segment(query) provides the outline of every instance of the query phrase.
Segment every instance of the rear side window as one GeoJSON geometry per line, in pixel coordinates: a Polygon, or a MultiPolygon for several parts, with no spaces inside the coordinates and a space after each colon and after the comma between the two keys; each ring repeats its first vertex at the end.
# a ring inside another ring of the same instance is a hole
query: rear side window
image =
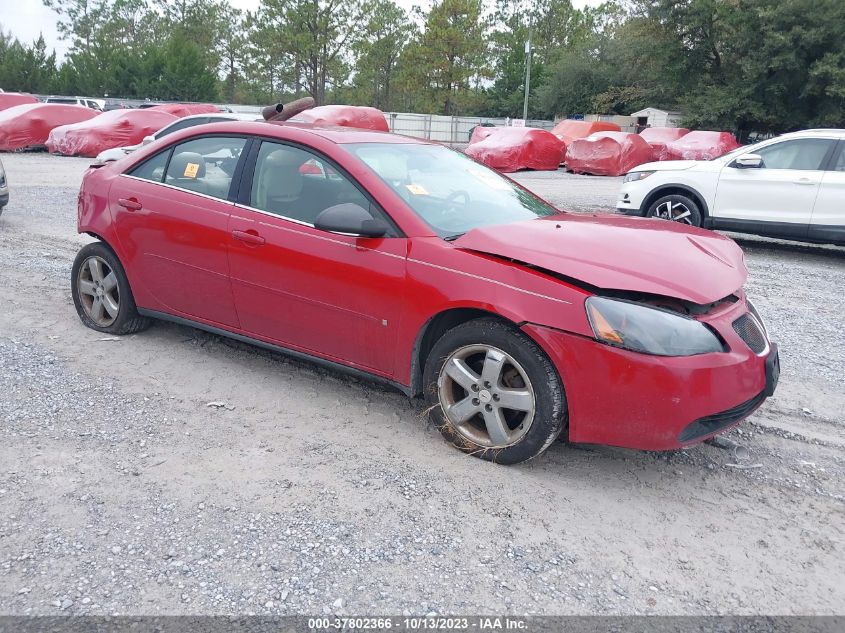
{"type": "Polygon", "coordinates": [[[824,160],[834,141],[826,139],[797,139],[777,143],[763,148],[756,152],[764,159],[761,167],[768,169],[801,170],[821,170],[824,160]]]}
{"type": "Polygon", "coordinates": [[[836,157],[831,168],[832,171],[845,172],[845,141],[840,141],[838,152],[836,157]]]}
{"type": "Polygon", "coordinates": [[[186,190],[222,199],[227,199],[233,175],[246,142],[246,138],[218,137],[206,137],[185,142],[175,146],[165,177],[164,183],[186,190]]]}
{"type": "Polygon", "coordinates": [[[154,156],[137,166],[127,174],[135,177],[155,182],[162,182],[168,158],[170,155],[170,150],[166,150],[154,156]]]}

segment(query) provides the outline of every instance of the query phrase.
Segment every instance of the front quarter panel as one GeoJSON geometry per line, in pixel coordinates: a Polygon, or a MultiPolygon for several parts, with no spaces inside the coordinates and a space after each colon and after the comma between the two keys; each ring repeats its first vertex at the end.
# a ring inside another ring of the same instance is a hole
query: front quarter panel
{"type": "Polygon", "coordinates": [[[455,247],[438,237],[428,238],[421,237],[410,240],[407,264],[408,301],[400,339],[397,380],[409,385],[415,343],[420,333],[431,318],[447,310],[459,308],[472,308],[495,314],[516,324],[536,323],[586,336],[593,336],[586,316],[584,302],[589,293],[575,286],[547,275],[504,260],[455,247]]]}

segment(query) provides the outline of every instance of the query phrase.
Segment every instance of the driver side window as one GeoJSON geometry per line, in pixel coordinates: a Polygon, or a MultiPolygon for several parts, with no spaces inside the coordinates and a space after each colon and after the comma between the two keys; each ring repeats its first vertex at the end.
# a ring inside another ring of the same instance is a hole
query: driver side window
{"type": "Polygon", "coordinates": [[[265,141],[261,145],[257,158],[251,191],[250,207],[313,226],[318,215],[327,208],[344,203],[353,203],[374,212],[367,197],[349,180],[338,172],[326,161],[319,156],[297,147],[265,141]]]}
{"type": "Polygon", "coordinates": [[[761,149],[755,153],[759,154],[763,159],[761,168],[772,169],[799,170],[821,170],[824,160],[834,141],[826,139],[797,139],[777,143],[761,149]]]}

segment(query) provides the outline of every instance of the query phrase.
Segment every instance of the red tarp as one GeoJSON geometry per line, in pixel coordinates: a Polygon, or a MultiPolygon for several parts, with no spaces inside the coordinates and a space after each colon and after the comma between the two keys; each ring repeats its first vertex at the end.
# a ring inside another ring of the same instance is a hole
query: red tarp
{"type": "Polygon", "coordinates": [[[289,120],[293,122],[303,122],[326,126],[340,126],[374,130],[388,132],[389,128],[383,112],[377,108],[361,106],[333,105],[326,105],[308,109],[296,115],[289,120]]]}
{"type": "Polygon", "coordinates": [[[487,138],[497,130],[503,129],[503,126],[483,126],[479,125],[474,127],[470,137],[469,144],[473,144],[487,138]]]}
{"type": "Polygon", "coordinates": [[[469,145],[465,151],[467,155],[501,172],[513,172],[520,169],[557,170],[565,154],[566,145],[552,133],[543,129],[520,127],[502,127],[483,140],[469,145]]]}
{"type": "Polygon", "coordinates": [[[654,158],[657,161],[669,159],[668,144],[679,139],[690,132],[687,128],[655,127],[644,129],[639,135],[652,147],[654,158]]]}
{"type": "Polygon", "coordinates": [[[80,105],[50,104],[37,103],[14,106],[0,112],[0,151],[10,151],[32,147],[43,146],[46,142],[51,130],[58,126],[87,120],[102,115],[97,111],[80,105]]]}
{"type": "Polygon", "coordinates": [[[174,115],[179,118],[187,116],[202,114],[216,113],[221,111],[219,107],[212,104],[190,103],[174,103],[155,106],[146,109],[150,110],[163,111],[174,115]]]}
{"type": "Polygon", "coordinates": [[[726,132],[704,131],[695,131],[667,144],[669,160],[710,160],[735,149],[740,146],[733,135],[726,132]]]}
{"type": "Polygon", "coordinates": [[[566,155],[566,166],[568,170],[578,173],[607,176],[618,176],[626,173],[636,166],[651,161],[653,156],[651,148],[643,138],[636,134],[620,132],[599,132],[585,139],[577,139],[568,145],[566,155]]]}
{"type": "Polygon", "coordinates": [[[23,93],[5,92],[7,93],[0,93],[0,111],[22,104],[27,104],[38,103],[38,99],[32,95],[23,93]]]}
{"type": "Polygon", "coordinates": [[[103,150],[137,144],[147,135],[151,135],[178,118],[167,112],[150,108],[148,109],[120,109],[106,112],[90,120],[55,128],[49,135],[47,146],[50,152],[66,155],[75,155],[95,157],[103,150]]]}
{"type": "Polygon", "coordinates": [[[552,129],[552,133],[562,140],[568,147],[571,142],[576,139],[585,138],[597,132],[605,131],[616,132],[621,131],[621,128],[616,124],[608,122],[590,122],[566,119],[561,121],[552,129]]]}

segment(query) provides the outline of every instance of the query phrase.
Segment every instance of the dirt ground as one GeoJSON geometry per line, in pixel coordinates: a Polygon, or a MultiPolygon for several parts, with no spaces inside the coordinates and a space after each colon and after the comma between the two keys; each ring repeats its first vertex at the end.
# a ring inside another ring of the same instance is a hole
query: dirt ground
{"type": "MultiPolygon", "coordinates": [[[[84,328],[75,314],[68,289],[72,258],[86,239],[75,234],[76,193],[87,161],[36,154],[3,155],[13,197],[0,219],[0,613],[11,614],[362,614],[491,613],[536,614],[842,614],[845,603],[845,539],[843,535],[843,483],[845,479],[845,249],[742,238],[750,271],[748,289],[781,348],[783,371],[778,393],[730,435],[748,454],[702,445],[684,451],[655,453],[558,443],[530,464],[506,468],[466,457],[447,445],[422,416],[422,405],[388,389],[185,327],[165,323],[118,341],[84,328]]],[[[612,208],[620,179],[528,173],[517,178],[563,208],[589,213],[612,208]]]]}

